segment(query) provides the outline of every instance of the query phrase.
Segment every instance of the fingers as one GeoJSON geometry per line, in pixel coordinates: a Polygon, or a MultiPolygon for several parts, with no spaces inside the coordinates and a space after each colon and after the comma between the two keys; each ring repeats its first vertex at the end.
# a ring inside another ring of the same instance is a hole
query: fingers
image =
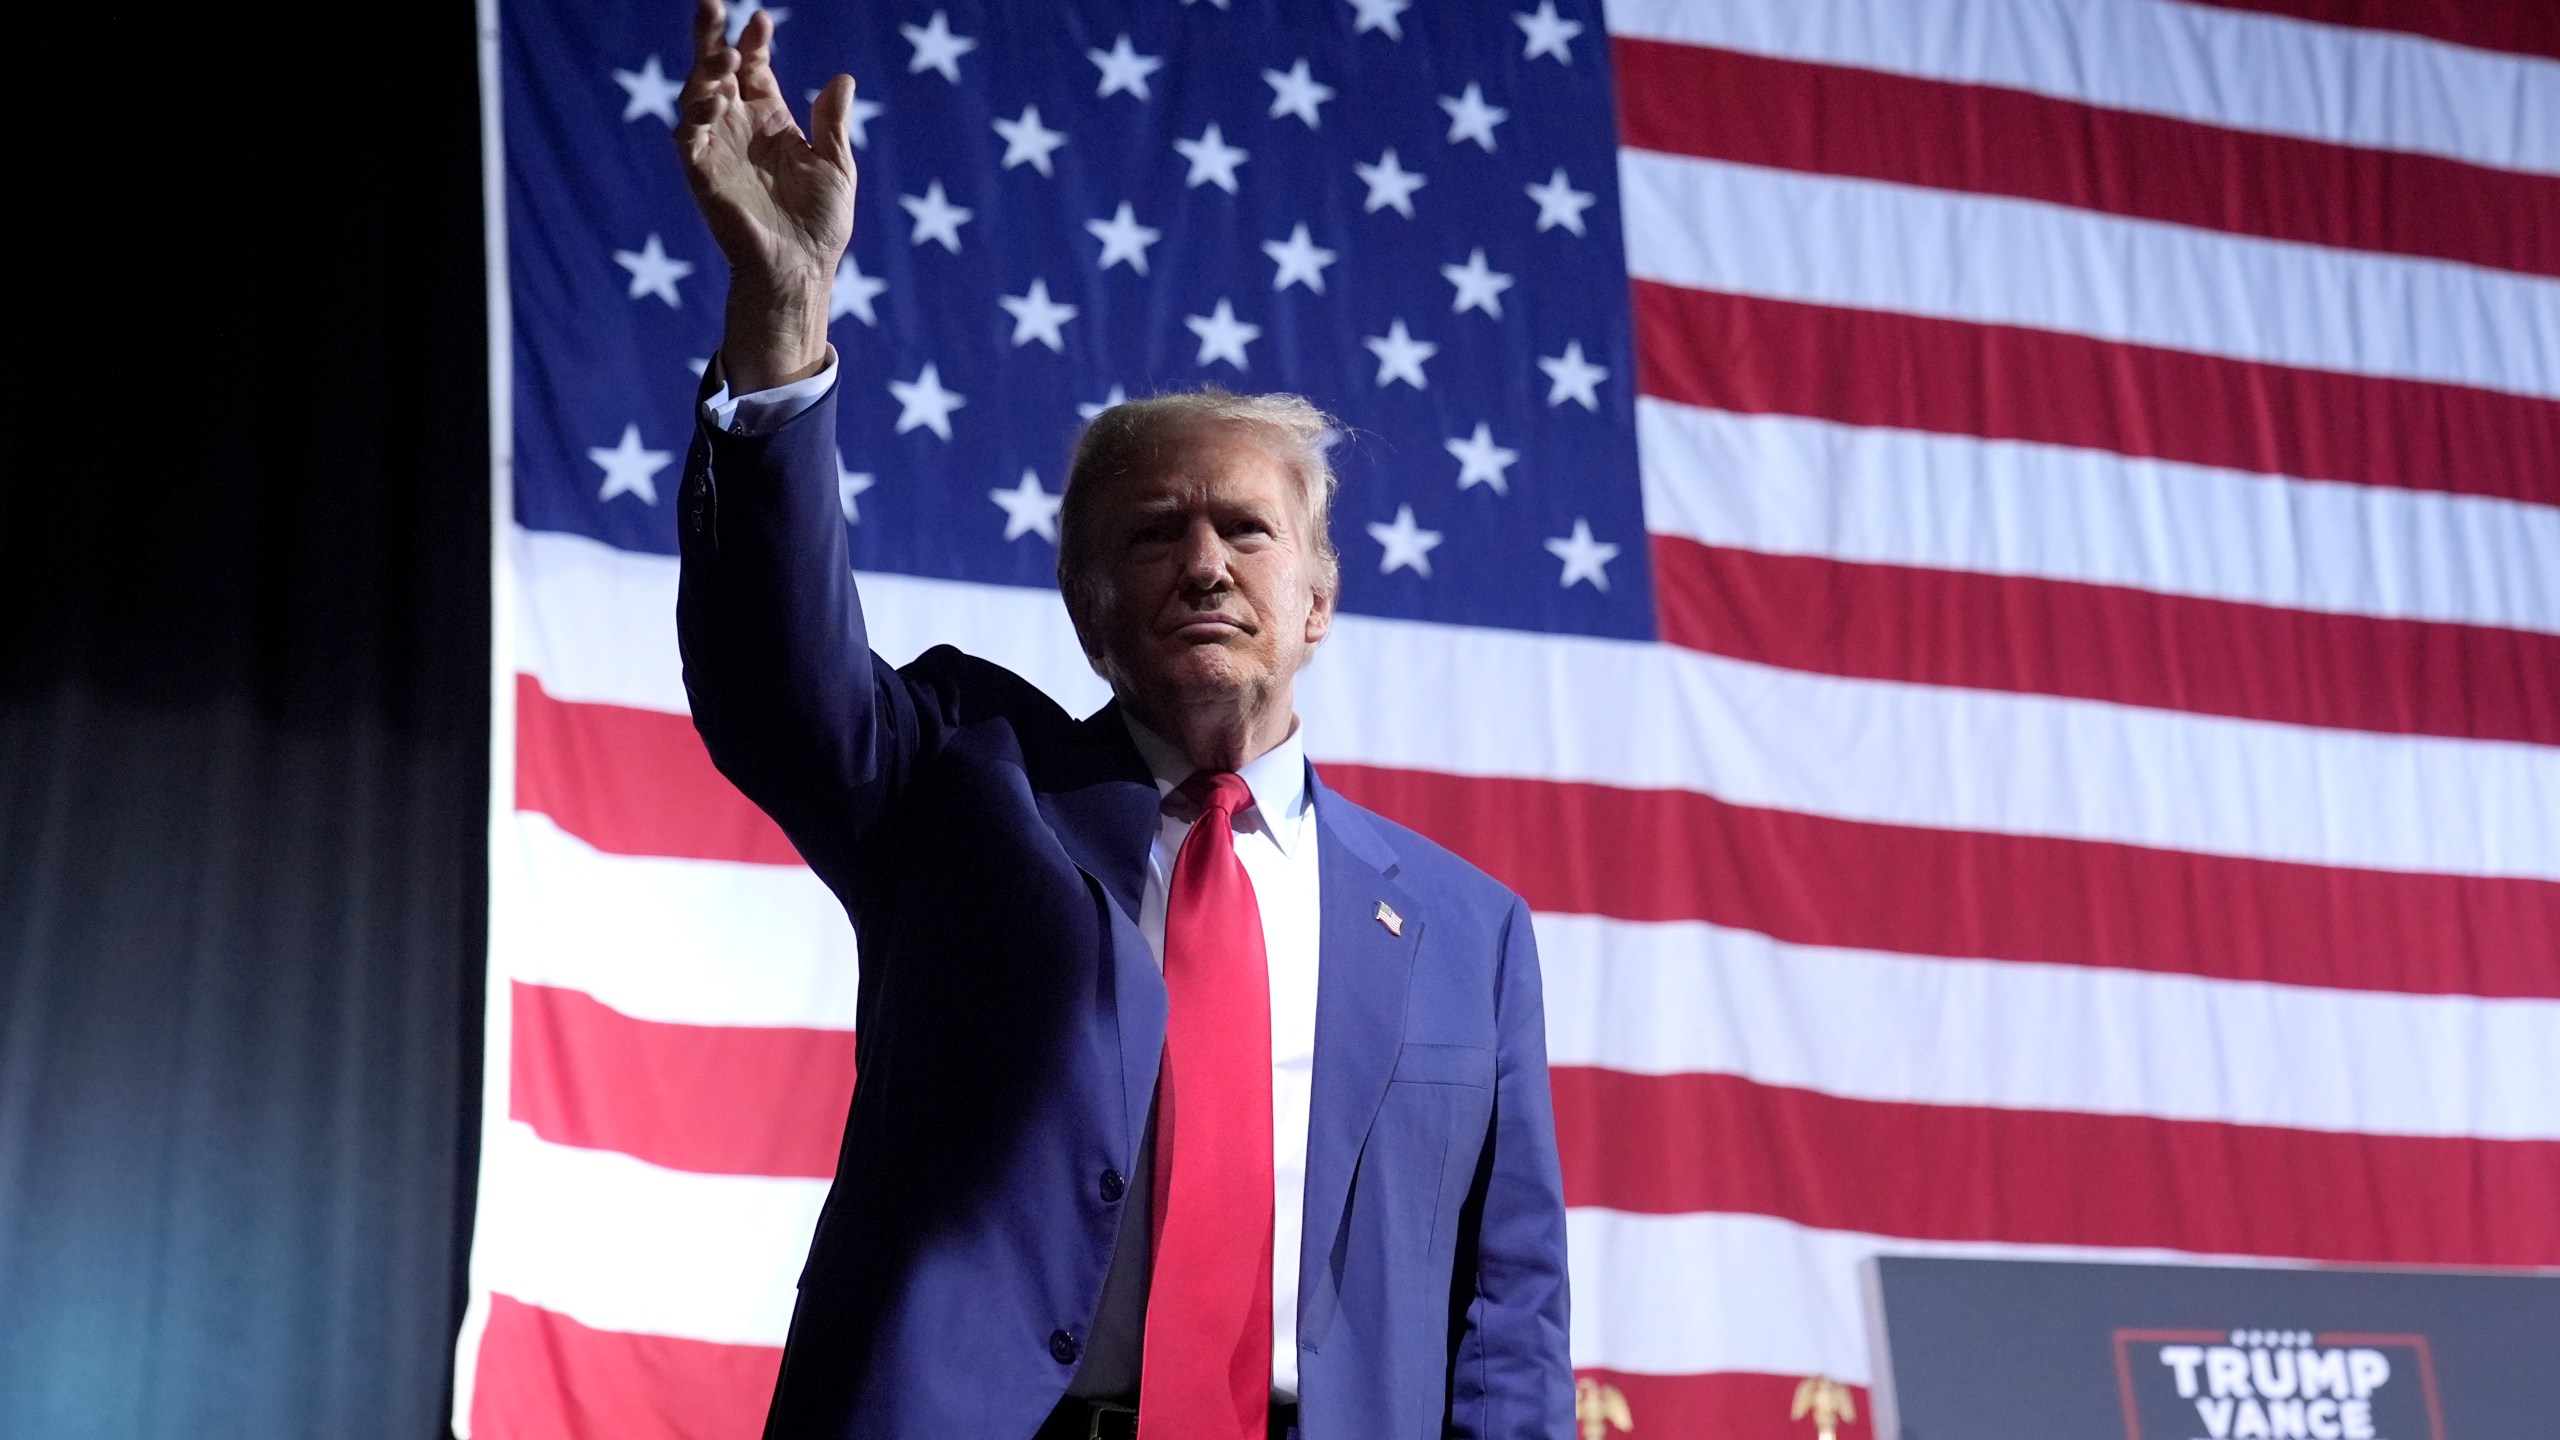
{"type": "Polygon", "coordinates": [[[727,49],[726,32],[727,12],[722,0],[697,0],[693,22],[694,53],[697,63],[710,60],[717,52],[727,49]]]}
{"type": "Polygon", "coordinates": [[[735,75],[742,57],[725,40],[726,10],[721,0],[699,0],[694,17],[695,60],[678,99],[683,126],[700,127],[716,122],[724,101],[737,97],[735,75]]]}
{"type": "Polygon", "coordinates": [[[699,62],[688,76],[679,98],[680,123],[677,128],[680,138],[685,132],[715,125],[726,107],[736,99],[736,86],[733,76],[737,61],[736,51],[724,50],[699,62]]]}
{"type": "Polygon", "coordinates": [[[849,170],[851,164],[850,106],[855,92],[855,83],[851,75],[839,74],[830,79],[811,107],[811,145],[821,156],[849,170]]]}
{"type": "Polygon", "coordinates": [[[737,48],[740,55],[739,82],[741,96],[752,103],[770,102],[783,103],[779,83],[772,66],[773,23],[768,12],[759,9],[749,20],[737,48]]]}

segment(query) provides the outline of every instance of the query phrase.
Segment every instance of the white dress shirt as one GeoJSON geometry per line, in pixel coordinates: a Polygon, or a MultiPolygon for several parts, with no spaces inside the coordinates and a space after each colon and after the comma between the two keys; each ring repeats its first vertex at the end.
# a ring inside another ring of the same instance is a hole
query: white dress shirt
{"type": "MultiPolygon", "coordinates": [[[[1272,1292],[1272,1388],[1275,1399],[1295,1400],[1297,1392],[1295,1320],[1313,1070],[1320,939],[1318,840],[1302,738],[1294,726],[1286,740],[1239,770],[1255,802],[1236,816],[1236,851],[1254,890],[1263,930],[1270,992],[1274,1209],[1272,1292]]],[[[1153,1134],[1148,1135],[1127,1186],[1116,1254],[1071,1393],[1092,1398],[1132,1398],[1138,1387],[1151,1232],[1153,1134]]],[[[1153,842],[1138,922],[1156,965],[1161,969],[1171,871],[1198,812],[1174,791],[1195,772],[1177,748],[1130,719],[1127,728],[1166,802],[1153,842]]],[[[837,360],[831,346],[824,370],[801,381],[733,398],[724,380],[702,406],[705,418],[720,430],[766,433],[805,411],[836,381],[837,360]]]]}
{"type": "Polygon", "coordinates": [[[735,397],[731,395],[719,356],[715,354],[706,372],[719,388],[700,404],[704,418],[720,431],[753,435],[768,433],[807,410],[836,382],[838,366],[838,356],[830,344],[822,370],[801,380],[735,397]]]}

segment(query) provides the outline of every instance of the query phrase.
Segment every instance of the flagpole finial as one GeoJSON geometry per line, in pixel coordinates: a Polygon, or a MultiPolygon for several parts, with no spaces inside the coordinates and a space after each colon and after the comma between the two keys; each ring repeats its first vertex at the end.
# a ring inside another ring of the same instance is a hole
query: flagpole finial
{"type": "Polygon", "coordinates": [[[1858,1417],[1853,1392],[1844,1384],[1824,1374],[1804,1377],[1795,1390],[1790,1413],[1790,1420],[1811,1418],[1815,1424],[1817,1440],[1837,1440],[1838,1426],[1843,1421],[1853,1421],[1858,1417]]]}
{"type": "Polygon", "coordinates": [[[1586,1376],[1576,1380],[1575,1411],[1580,1440],[1605,1440],[1611,1428],[1625,1433],[1633,1429],[1631,1410],[1624,1393],[1617,1387],[1586,1376]]]}

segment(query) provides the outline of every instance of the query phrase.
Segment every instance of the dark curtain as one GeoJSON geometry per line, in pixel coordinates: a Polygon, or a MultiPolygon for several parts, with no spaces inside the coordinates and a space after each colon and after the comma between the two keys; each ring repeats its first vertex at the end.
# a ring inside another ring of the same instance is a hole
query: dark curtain
{"type": "Polygon", "coordinates": [[[469,2],[31,11],[13,48],[8,342],[0,347],[0,1435],[16,1440],[146,1437],[427,1437],[442,1434],[476,1144],[486,800],[488,501],[477,87],[469,2]]]}

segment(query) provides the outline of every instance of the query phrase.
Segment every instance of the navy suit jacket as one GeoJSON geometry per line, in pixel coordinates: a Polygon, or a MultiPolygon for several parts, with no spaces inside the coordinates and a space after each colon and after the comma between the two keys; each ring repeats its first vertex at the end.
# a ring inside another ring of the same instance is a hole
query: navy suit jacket
{"type": "MultiPolygon", "coordinates": [[[[768,435],[741,437],[698,424],[681,487],[679,629],[692,714],[721,771],[773,816],[846,908],[859,935],[858,1076],[836,1177],[807,1257],[767,1436],[1028,1438],[1068,1387],[1093,1320],[1153,1098],[1168,1006],[1161,974],[1136,922],[1160,801],[1115,706],[1079,721],[1012,672],[944,646],[897,670],[870,652],[836,498],[833,395],[768,435]]],[[[1317,780],[1321,958],[1298,1308],[1300,1432],[1311,1440],[1571,1436],[1564,1208],[1544,1055],[1540,980],[1529,913],[1520,899],[1444,849],[1330,791],[1317,780]],[[1404,917],[1400,936],[1373,918],[1380,900],[1404,917]]]]}

